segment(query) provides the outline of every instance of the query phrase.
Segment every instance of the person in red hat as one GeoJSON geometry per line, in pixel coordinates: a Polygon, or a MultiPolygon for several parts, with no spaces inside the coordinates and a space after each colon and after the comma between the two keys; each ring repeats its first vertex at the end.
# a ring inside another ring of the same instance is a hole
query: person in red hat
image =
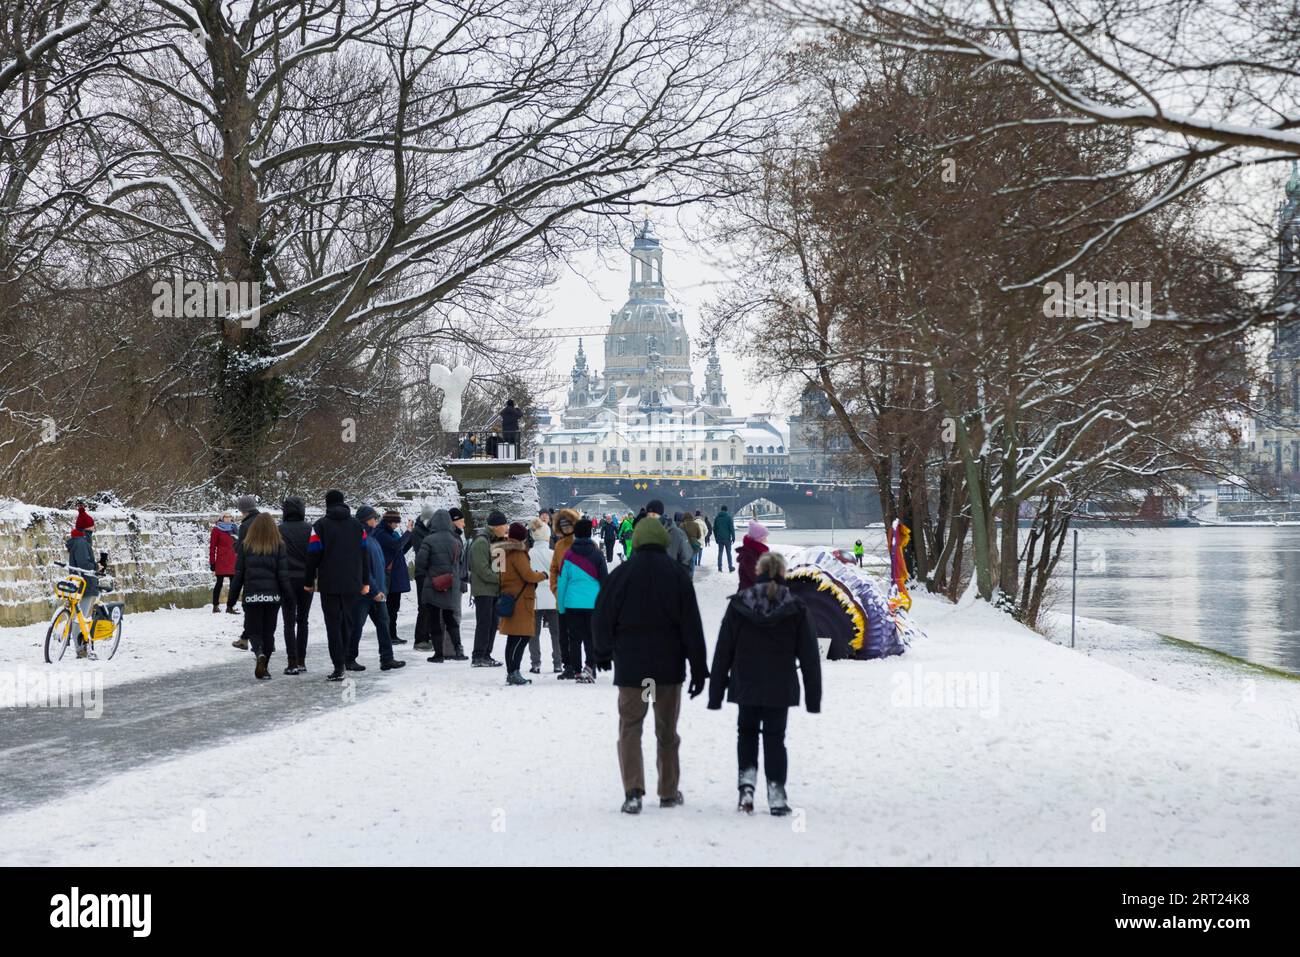
{"type": "MultiPolygon", "coordinates": [[[[65,544],[68,556],[69,573],[81,576],[86,582],[86,588],[80,603],[82,614],[89,620],[93,610],[94,598],[98,593],[98,577],[95,573],[96,569],[92,540],[94,520],[83,505],[79,505],[73,528],[65,544]]],[[[88,649],[79,635],[76,642],[77,657],[82,658],[87,656],[88,649]]]]}

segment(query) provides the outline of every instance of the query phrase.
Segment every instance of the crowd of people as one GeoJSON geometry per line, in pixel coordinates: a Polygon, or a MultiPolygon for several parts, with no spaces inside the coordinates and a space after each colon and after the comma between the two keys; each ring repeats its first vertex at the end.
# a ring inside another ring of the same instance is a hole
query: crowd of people
{"type": "Polygon", "coordinates": [[[542,510],[526,524],[493,509],[470,539],[462,511],[423,505],[419,518],[403,523],[400,514],[362,504],[353,511],[340,490],[326,493],[324,516],[309,524],[301,498],[285,498],[278,522],[248,495],[238,498],[239,522],[224,514],[211,530],[210,561],[215,579],[211,611],[220,613],[222,585],[229,578],[226,613],[243,609],[243,631],[233,644],[256,655],[255,678],[267,681],[278,619],[283,621],[287,676],[306,673],[308,617],[315,595],[320,597],[331,667],[327,681],[367,669],[359,660],[367,620],[375,629],[382,672],[406,666],[393,647],[406,643],[395,628],[403,598],[414,589],[417,611],[412,645],[432,663],[468,660],[472,668],[504,667],[508,687],[532,684],[523,672],[525,651],[531,676],[542,673],[541,632],[549,634],[552,670],[557,679],[593,685],[601,671],[610,671],[618,692],[618,755],[626,814],[640,813],[646,790],[641,741],[644,721],[653,708],[660,807],[681,805],[678,722],[684,694],[692,699],[708,690],[708,709],[720,709],[724,698],[737,705],[738,808],[752,814],[761,739],[770,812],[789,814],[785,736],[788,709],[799,704],[801,674],[806,708],[817,713],[821,695],[818,647],[807,610],[785,585],[785,560],[767,547],[767,528],[752,520],[732,561],[736,522],[725,505],[711,520],[698,511],[669,514],[659,499],[634,514],[587,517],[576,509],[542,510]],[[724,614],[710,668],[692,577],[710,543],[717,545],[717,569],[737,573],[739,586],[724,614]],[[474,612],[471,654],[462,651],[462,610],[467,592],[474,612]],[[503,662],[492,656],[498,636],[505,638],[503,662]]]}

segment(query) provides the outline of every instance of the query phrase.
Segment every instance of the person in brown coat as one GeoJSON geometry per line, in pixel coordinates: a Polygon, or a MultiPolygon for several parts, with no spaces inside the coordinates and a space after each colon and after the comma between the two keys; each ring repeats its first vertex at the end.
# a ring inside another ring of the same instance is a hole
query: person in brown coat
{"type": "Polygon", "coordinates": [[[523,654],[534,634],[535,620],[535,588],[547,580],[547,574],[532,570],[526,545],[528,530],[522,523],[516,522],[510,525],[506,541],[492,544],[494,566],[499,568],[500,591],[499,598],[514,597],[514,606],[510,615],[501,617],[498,630],[507,637],[505,660],[507,668],[507,683],[513,685],[525,685],[532,682],[521,674],[523,654]]]}
{"type": "MultiPolygon", "coordinates": [[[[549,586],[553,595],[558,595],[558,582],[565,556],[573,541],[576,524],[581,517],[579,510],[564,508],[557,511],[552,520],[552,528],[554,533],[552,557],[550,567],[549,586]]],[[[563,668],[558,678],[562,680],[574,680],[580,665],[575,665],[571,660],[568,633],[564,613],[557,614],[558,633],[562,655],[563,668]]]]}

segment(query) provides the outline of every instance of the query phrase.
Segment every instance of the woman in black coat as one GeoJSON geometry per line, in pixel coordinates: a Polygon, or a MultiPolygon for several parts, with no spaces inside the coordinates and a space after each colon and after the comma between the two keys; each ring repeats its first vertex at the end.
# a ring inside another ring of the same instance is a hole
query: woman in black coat
{"type": "Polygon", "coordinates": [[[269,513],[259,513],[249,527],[238,551],[232,593],[241,594],[246,634],[257,659],[255,677],[263,681],[271,678],[268,669],[269,658],[275,649],[275,631],[282,600],[286,599],[291,588],[288,559],[283,539],[275,521],[269,513]]]}
{"type": "Polygon", "coordinates": [[[785,791],[788,764],[784,739],[789,707],[799,705],[799,683],[795,665],[802,671],[808,713],[820,711],[821,683],[819,650],[806,606],[784,586],[785,560],[778,552],[768,552],[759,560],[757,583],[731,597],[721,626],[710,676],[709,709],[721,709],[724,691],[728,700],[740,706],[738,723],[739,809],[752,814],[761,732],[769,808],[774,816],[790,813],[785,791]]]}

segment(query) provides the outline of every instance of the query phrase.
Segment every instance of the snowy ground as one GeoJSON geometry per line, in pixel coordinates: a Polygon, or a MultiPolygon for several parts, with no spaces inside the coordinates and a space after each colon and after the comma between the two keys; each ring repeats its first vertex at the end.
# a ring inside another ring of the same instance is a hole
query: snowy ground
{"type": "MultiPolygon", "coordinates": [[[[404,645],[407,669],[382,675],[373,667],[348,689],[324,683],[323,626],[315,616],[307,676],[254,683],[250,656],[228,647],[240,620],[200,609],[131,615],[119,657],[96,667],[103,677],[102,718],[85,718],[77,709],[25,709],[0,717],[0,815],[0,864],[772,864],[1300,864],[1300,802],[1293,771],[1300,753],[1300,684],[1157,643],[1150,637],[1089,622],[1079,652],[1042,639],[983,606],[952,606],[926,597],[915,612],[928,634],[901,659],[827,663],[823,714],[792,713],[790,728],[792,819],[734,813],[734,706],[709,713],[702,697],[684,705],[681,726],[685,808],[661,810],[651,801],[639,819],[619,815],[615,696],[606,673],[596,686],[578,686],[543,675],[530,688],[504,688],[502,671],[432,664],[404,645]]],[[[0,675],[40,670],[39,628],[0,631],[0,675]]],[[[703,573],[697,585],[709,635],[713,636],[735,577],[703,573]]],[[[653,732],[647,726],[647,769],[653,789],[653,732]]],[[[404,609],[399,631],[410,637],[414,607],[404,609]]],[[[370,637],[362,661],[376,662],[370,637]]]]}

